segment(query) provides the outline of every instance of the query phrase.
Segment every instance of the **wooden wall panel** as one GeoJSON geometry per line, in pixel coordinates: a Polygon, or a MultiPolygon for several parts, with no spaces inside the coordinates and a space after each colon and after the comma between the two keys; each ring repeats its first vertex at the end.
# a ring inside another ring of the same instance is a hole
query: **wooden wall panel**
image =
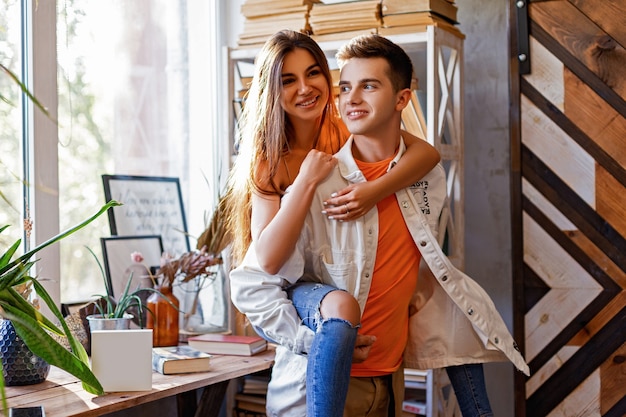
{"type": "MultiPolygon", "coordinates": [[[[622,167],[626,167],[626,134],[626,118],[621,115],[578,77],[566,68],[563,73],[565,82],[564,94],[567,105],[563,113],[579,128],[619,163],[622,167]]],[[[626,66],[623,71],[626,77],[626,66]]]]}
{"type": "MultiPolygon", "coordinates": [[[[516,314],[516,339],[524,341],[523,350],[531,368],[531,377],[517,377],[516,388],[524,394],[517,395],[516,415],[522,417],[626,416],[626,48],[626,0],[533,0],[528,4],[529,34],[518,33],[514,23],[512,29],[512,58],[517,59],[515,49],[520,36],[529,36],[531,73],[522,75],[512,70],[512,102],[516,103],[512,113],[512,179],[520,184],[512,184],[512,207],[514,239],[523,239],[514,254],[516,314]]],[[[518,2],[511,1],[511,12],[516,14],[518,2]]]]}
{"type": "MultiPolygon", "coordinates": [[[[588,68],[623,98],[626,98],[626,79],[623,75],[623,70],[626,66],[626,50],[617,41],[604,31],[592,20],[568,1],[556,1],[534,2],[529,8],[531,20],[537,23],[568,52],[579,60],[588,68]]],[[[588,1],[594,4],[601,4],[603,1],[588,1]]],[[[620,30],[624,31],[624,25],[620,30]]]]}

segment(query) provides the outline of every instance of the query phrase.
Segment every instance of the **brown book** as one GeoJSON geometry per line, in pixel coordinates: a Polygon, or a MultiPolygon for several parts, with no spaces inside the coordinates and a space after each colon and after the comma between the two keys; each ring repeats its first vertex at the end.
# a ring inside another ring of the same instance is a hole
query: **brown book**
{"type": "Polygon", "coordinates": [[[383,16],[394,14],[430,11],[457,23],[457,7],[446,0],[383,0],[381,4],[381,12],[383,16]]]}
{"type": "Polygon", "coordinates": [[[465,36],[458,28],[458,27],[446,21],[438,21],[429,24],[413,25],[391,26],[384,26],[378,28],[378,34],[385,36],[389,36],[415,33],[426,32],[428,26],[433,26],[440,27],[464,40],[465,36]]]}
{"type": "Polygon", "coordinates": [[[244,27],[243,34],[248,35],[257,35],[261,33],[274,34],[278,29],[276,28],[286,28],[298,31],[306,29],[308,24],[307,17],[304,13],[289,13],[278,16],[269,16],[252,18],[244,20],[244,27]]]}
{"type": "Polygon", "coordinates": [[[247,6],[244,4],[241,8],[242,15],[248,18],[264,16],[277,18],[281,15],[287,13],[296,13],[296,12],[305,14],[309,12],[310,6],[306,5],[300,5],[285,7],[277,8],[272,5],[266,4],[262,4],[251,6],[247,6]]]}
{"type": "Polygon", "coordinates": [[[267,350],[267,341],[258,336],[226,335],[222,334],[203,334],[188,338],[188,344],[195,349],[212,354],[220,354],[233,355],[250,356],[267,350]]]}
{"type": "MultiPolygon", "coordinates": [[[[318,42],[345,41],[357,36],[367,34],[375,34],[379,31],[377,27],[372,27],[363,29],[349,30],[347,27],[346,30],[341,32],[337,31],[327,33],[317,34],[313,34],[312,38],[318,42]]],[[[338,88],[338,83],[334,83],[334,87],[338,88]]]]}
{"type": "Polygon", "coordinates": [[[440,22],[446,22],[446,20],[439,16],[430,12],[414,12],[408,13],[387,15],[383,16],[383,26],[390,27],[396,26],[419,25],[431,25],[440,22]]]}
{"type": "Polygon", "coordinates": [[[326,15],[338,17],[343,19],[350,18],[361,13],[366,13],[368,14],[373,11],[379,14],[380,10],[380,0],[362,0],[360,1],[355,1],[327,4],[320,3],[313,5],[310,12],[312,16],[319,16],[326,15]],[[340,17],[336,15],[340,13],[340,17]]]}
{"type": "Polygon", "coordinates": [[[182,345],[181,346],[161,347],[154,347],[152,350],[152,369],[163,374],[172,374],[198,372],[204,372],[210,370],[210,365],[211,355],[207,353],[199,351],[188,346],[182,345]]]}

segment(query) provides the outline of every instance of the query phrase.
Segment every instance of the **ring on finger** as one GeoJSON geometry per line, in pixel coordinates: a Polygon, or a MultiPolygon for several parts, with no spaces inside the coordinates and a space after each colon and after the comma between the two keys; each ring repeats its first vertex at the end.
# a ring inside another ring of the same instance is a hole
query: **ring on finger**
{"type": "Polygon", "coordinates": [[[346,203],[345,205],[344,203],[345,211],[346,209],[345,214],[349,214],[349,209],[346,203]]]}

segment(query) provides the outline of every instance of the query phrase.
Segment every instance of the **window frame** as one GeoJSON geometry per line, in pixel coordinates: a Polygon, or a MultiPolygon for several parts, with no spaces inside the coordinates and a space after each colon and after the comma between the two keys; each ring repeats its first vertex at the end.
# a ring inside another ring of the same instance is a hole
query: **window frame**
{"type": "MultiPolygon", "coordinates": [[[[22,239],[26,248],[39,244],[60,233],[60,200],[58,194],[48,190],[59,190],[59,161],[58,157],[59,131],[56,122],[58,113],[57,56],[57,8],[56,1],[21,0],[22,14],[22,62],[21,77],[25,85],[48,111],[48,116],[42,112],[23,94],[22,99],[23,116],[22,123],[23,198],[22,217],[28,215],[33,222],[33,228],[29,239],[22,239]]],[[[196,32],[199,27],[207,27],[201,37],[205,36],[209,39],[194,40],[195,43],[202,42],[206,52],[200,59],[199,68],[209,68],[208,74],[202,74],[202,69],[197,69],[195,77],[207,77],[208,91],[197,91],[189,98],[191,106],[202,107],[205,118],[210,119],[210,130],[203,135],[195,135],[190,148],[191,155],[207,155],[203,158],[191,158],[188,168],[190,172],[201,165],[207,167],[208,178],[197,176],[191,178],[190,183],[191,190],[187,212],[192,224],[201,222],[204,213],[216,205],[228,168],[223,162],[224,141],[219,139],[228,130],[225,123],[227,109],[220,105],[223,99],[222,71],[224,60],[222,48],[226,37],[223,31],[224,13],[227,9],[221,0],[212,0],[207,3],[192,3],[194,8],[188,15],[193,17],[192,21],[196,32]],[[203,15],[208,18],[210,24],[201,21],[203,15]],[[207,180],[211,185],[211,189],[207,191],[207,180]]],[[[61,303],[61,251],[59,244],[49,246],[40,252],[34,273],[41,279],[41,283],[57,303],[61,303]]],[[[49,316],[51,312],[43,305],[42,313],[49,316]]]]}
{"type": "MultiPolygon", "coordinates": [[[[57,73],[49,68],[57,68],[56,37],[56,1],[44,1],[22,0],[23,12],[23,61],[22,78],[34,95],[47,109],[49,116],[38,110],[28,98],[22,97],[24,112],[23,118],[24,202],[24,213],[29,213],[33,223],[31,243],[37,245],[59,233],[59,195],[46,190],[59,190],[58,161],[58,129],[55,121],[57,117],[57,73]]],[[[35,274],[43,279],[40,281],[54,300],[60,301],[60,245],[52,245],[39,252],[39,259],[35,265],[35,274]]]]}

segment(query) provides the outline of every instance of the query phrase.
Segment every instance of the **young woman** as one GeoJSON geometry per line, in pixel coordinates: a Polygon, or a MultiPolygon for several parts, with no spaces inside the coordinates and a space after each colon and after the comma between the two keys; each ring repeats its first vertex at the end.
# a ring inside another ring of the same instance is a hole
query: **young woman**
{"type": "MultiPolygon", "coordinates": [[[[255,73],[245,102],[238,157],[230,179],[229,195],[230,227],[233,238],[233,254],[235,265],[242,258],[252,242],[260,266],[269,274],[276,274],[291,255],[310,207],[316,185],[327,176],[336,163],[332,155],[340,149],[350,135],[338,115],[332,91],[332,80],[326,57],[315,41],[306,35],[292,31],[280,31],[268,40],[257,57],[255,73]],[[281,205],[281,198],[289,186],[291,197],[281,205]]],[[[355,299],[345,291],[325,287],[326,294],[319,307],[322,321],[302,317],[304,323],[317,333],[308,354],[307,381],[317,372],[323,375],[324,384],[309,384],[307,391],[307,416],[342,416],[349,379],[350,368],[354,353],[357,362],[366,351],[354,350],[361,311],[355,299]],[[328,348],[330,342],[333,354],[323,354],[328,348]]],[[[331,220],[340,221],[352,220],[368,212],[378,201],[419,180],[439,162],[439,153],[425,141],[403,132],[407,148],[406,156],[386,175],[375,181],[358,184],[337,192],[326,201],[323,211],[331,220]]],[[[296,307],[300,297],[307,297],[298,285],[288,290],[296,307]]],[[[276,341],[276,335],[264,334],[268,339],[276,341]]]]}

